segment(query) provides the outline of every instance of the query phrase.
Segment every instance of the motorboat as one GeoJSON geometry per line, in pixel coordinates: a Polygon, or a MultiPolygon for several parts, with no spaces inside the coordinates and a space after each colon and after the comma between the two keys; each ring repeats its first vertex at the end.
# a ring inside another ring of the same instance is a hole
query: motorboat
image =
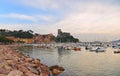
{"type": "Polygon", "coordinates": [[[104,52],[105,50],[105,48],[103,47],[93,47],[89,50],[95,52],[104,52]]]}
{"type": "Polygon", "coordinates": [[[97,47],[93,47],[89,50],[92,51],[96,51],[97,49],[97,47]]]}
{"type": "Polygon", "coordinates": [[[105,50],[105,48],[103,47],[98,47],[96,50],[96,52],[104,52],[105,50]]]}

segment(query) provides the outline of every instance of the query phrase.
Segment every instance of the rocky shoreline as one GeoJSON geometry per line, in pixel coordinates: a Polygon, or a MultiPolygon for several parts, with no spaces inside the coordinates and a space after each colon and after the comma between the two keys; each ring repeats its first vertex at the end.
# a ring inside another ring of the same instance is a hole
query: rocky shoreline
{"type": "Polygon", "coordinates": [[[34,59],[24,55],[24,54],[19,51],[14,50],[10,47],[6,45],[0,45],[0,76],[50,76],[50,72],[49,67],[41,63],[39,59],[34,59]]]}

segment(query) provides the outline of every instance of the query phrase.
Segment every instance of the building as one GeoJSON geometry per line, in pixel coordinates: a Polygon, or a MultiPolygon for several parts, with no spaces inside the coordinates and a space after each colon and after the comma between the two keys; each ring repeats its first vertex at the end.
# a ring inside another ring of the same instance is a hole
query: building
{"type": "Polygon", "coordinates": [[[70,33],[66,32],[62,32],[61,29],[58,29],[58,34],[56,40],[56,42],[78,42],[79,40],[78,39],[73,37],[70,33]]]}
{"type": "Polygon", "coordinates": [[[58,29],[58,35],[56,36],[61,37],[70,36],[70,33],[60,31],[62,30],[60,29],[58,29]]]}

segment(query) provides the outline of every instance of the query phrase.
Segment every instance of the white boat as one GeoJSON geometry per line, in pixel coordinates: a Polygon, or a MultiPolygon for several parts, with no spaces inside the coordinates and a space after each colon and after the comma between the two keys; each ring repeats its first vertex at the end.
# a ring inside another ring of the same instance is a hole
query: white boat
{"type": "Polygon", "coordinates": [[[104,52],[105,50],[105,48],[103,47],[91,47],[93,48],[89,51],[101,52],[104,52]]]}
{"type": "Polygon", "coordinates": [[[105,50],[105,48],[103,47],[98,47],[96,50],[96,52],[104,52],[105,50]]]}
{"type": "Polygon", "coordinates": [[[96,51],[97,49],[97,47],[93,47],[89,50],[92,51],[96,51]]]}

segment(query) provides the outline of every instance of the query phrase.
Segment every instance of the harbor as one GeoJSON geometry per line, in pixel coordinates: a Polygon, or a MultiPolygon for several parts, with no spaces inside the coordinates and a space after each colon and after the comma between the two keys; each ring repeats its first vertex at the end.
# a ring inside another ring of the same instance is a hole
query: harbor
{"type": "MultiPolygon", "coordinates": [[[[25,54],[28,55],[33,58],[40,58],[42,63],[49,65],[49,66],[57,64],[64,67],[65,69],[65,71],[61,74],[57,76],[81,76],[79,75],[84,76],[115,76],[113,75],[119,76],[120,74],[119,75],[120,68],[119,70],[120,66],[119,68],[120,63],[119,60],[120,56],[119,52],[118,54],[114,53],[114,51],[119,49],[118,47],[118,49],[111,47],[113,46],[106,47],[104,52],[98,52],[94,51],[86,50],[86,47],[84,46],[79,46],[81,49],[80,51],[76,51],[72,49],[71,50],[69,49],[70,50],[64,49],[59,49],[60,46],[63,45],[64,45],[63,47],[65,47],[65,46],[65,42],[64,44],[59,43],[61,44],[56,44],[56,47],[52,48],[53,49],[49,48],[41,48],[36,46],[32,47],[31,48],[26,46],[27,47],[22,47],[21,51],[25,54]],[[59,47],[57,47],[58,45],[59,47]]],[[[78,45],[80,44],[78,44],[72,43],[71,45],[77,46],[78,45]]],[[[48,45],[52,45],[54,44],[49,44],[47,45],[46,43],[47,47],[48,45]]],[[[70,45],[70,43],[68,44],[66,44],[66,45],[70,45]]],[[[41,45],[43,45],[42,43],[41,45]]]]}
{"type": "Polygon", "coordinates": [[[1,0],[0,3],[0,76],[120,76],[120,0],[1,0]]]}

